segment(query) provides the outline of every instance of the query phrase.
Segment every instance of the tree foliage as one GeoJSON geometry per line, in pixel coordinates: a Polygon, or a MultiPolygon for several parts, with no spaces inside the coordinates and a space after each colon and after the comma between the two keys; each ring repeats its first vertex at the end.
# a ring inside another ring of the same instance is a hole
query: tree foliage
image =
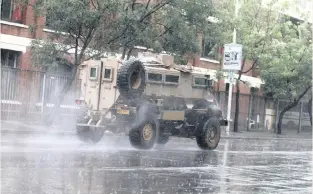
{"type": "Polygon", "coordinates": [[[267,52],[267,47],[270,43],[270,38],[277,23],[276,20],[277,13],[273,8],[273,4],[270,3],[266,5],[261,1],[255,0],[249,1],[241,1],[238,5],[238,15],[235,14],[235,1],[219,1],[217,4],[219,12],[217,13],[221,22],[219,24],[224,33],[221,34],[215,33],[216,36],[212,42],[216,42],[216,44],[220,44],[231,43],[234,27],[236,30],[236,43],[243,45],[243,57],[242,68],[238,72],[239,75],[236,81],[235,115],[234,122],[234,131],[238,131],[239,107],[240,82],[245,83],[241,81],[241,75],[249,72],[257,66],[261,54],[267,52]],[[251,63],[253,65],[245,67],[247,63],[251,63]]]}
{"type": "Polygon", "coordinates": [[[282,99],[287,101],[287,105],[283,107],[282,111],[279,113],[279,117],[277,129],[277,133],[281,134],[282,124],[282,120],[285,113],[292,108],[298,105],[299,102],[312,87],[312,39],[311,26],[305,22],[293,22],[288,19],[284,19],[277,28],[276,34],[272,35],[272,43],[268,49],[271,54],[262,54],[262,65],[261,74],[262,78],[266,83],[264,89],[264,93],[275,99],[282,99]]]}
{"type": "Polygon", "coordinates": [[[187,53],[197,53],[200,51],[198,37],[199,33],[202,32],[207,23],[207,18],[210,14],[211,7],[209,1],[201,0],[195,1],[161,0],[156,2],[148,0],[144,3],[133,0],[123,1],[125,0],[73,0],[69,1],[57,0],[38,0],[34,5],[38,16],[45,15],[47,28],[55,31],[55,33],[50,34],[42,41],[35,40],[32,45],[32,50],[34,55],[33,60],[36,64],[49,64],[54,56],[57,58],[64,58],[64,54],[73,56],[71,63],[77,66],[85,59],[96,56],[100,56],[105,52],[119,52],[125,54],[130,51],[136,46],[143,46],[158,52],[165,51],[179,56],[183,56],[187,53]],[[64,46],[50,46],[57,42],[64,46]],[[45,60],[48,55],[49,61],[45,60]]]}
{"type": "Polygon", "coordinates": [[[299,94],[303,92],[305,88],[311,85],[312,75],[312,49],[311,34],[309,26],[307,23],[298,24],[294,24],[290,21],[282,22],[277,28],[277,34],[273,35],[271,40],[272,44],[268,48],[268,53],[264,53],[262,56],[262,64],[261,75],[266,83],[264,90],[267,94],[276,99],[284,99],[292,102],[298,98],[299,94]]]}
{"type": "Polygon", "coordinates": [[[220,20],[219,25],[215,26],[218,30],[224,32],[220,34],[213,30],[208,35],[208,41],[212,44],[212,48],[217,45],[221,45],[231,42],[231,36],[234,28],[236,28],[236,43],[243,45],[243,62],[242,69],[238,72],[239,76],[236,82],[236,93],[234,127],[234,131],[238,131],[239,107],[239,99],[241,75],[250,71],[257,67],[261,69],[262,77],[266,84],[264,88],[266,93],[277,99],[287,99],[291,102],[297,101],[301,95],[308,87],[311,80],[311,33],[310,28],[307,23],[303,22],[302,24],[298,23],[295,19],[291,19],[277,11],[278,7],[282,13],[294,5],[286,3],[281,6],[278,1],[264,1],[252,0],[250,1],[240,1],[238,14],[235,18],[235,1],[218,1],[215,5],[217,8],[216,14],[220,20]],[[252,66],[248,67],[246,62],[251,62],[252,66]]]}

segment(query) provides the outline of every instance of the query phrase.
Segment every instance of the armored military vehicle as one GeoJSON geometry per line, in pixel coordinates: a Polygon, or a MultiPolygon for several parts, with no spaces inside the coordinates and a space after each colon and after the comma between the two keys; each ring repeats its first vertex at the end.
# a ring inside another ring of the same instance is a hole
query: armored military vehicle
{"type": "Polygon", "coordinates": [[[174,136],[188,138],[194,138],[201,149],[215,149],[219,143],[221,132],[221,126],[227,126],[227,121],[210,91],[212,80],[208,74],[183,66],[158,64],[150,62],[146,62],[138,58],[125,61],[120,61],[116,59],[104,58],[105,59],[89,61],[80,68],[79,76],[81,80],[83,97],[76,102],[80,105],[80,111],[77,120],[76,128],[78,137],[84,141],[96,142],[100,141],[103,136],[105,131],[110,131],[114,133],[124,133],[128,135],[130,143],[133,147],[140,149],[150,149],[156,144],[166,144],[170,136],[174,136]]]}

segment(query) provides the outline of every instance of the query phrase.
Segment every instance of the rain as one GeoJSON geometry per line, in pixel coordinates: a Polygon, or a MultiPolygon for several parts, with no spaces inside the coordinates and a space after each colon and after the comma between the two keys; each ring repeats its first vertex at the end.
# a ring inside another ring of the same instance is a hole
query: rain
{"type": "Polygon", "coordinates": [[[151,150],[145,151],[132,148],[125,136],[107,135],[98,144],[90,145],[81,142],[72,134],[65,135],[61,134],[38,135],[34,134],[2,134],[1,147],[1,162],[2,166],[1,173],[2,178],[0,190],[4,193],[65,193],[69,194],[86,193],[214,193],[310,193],[312,189],[312,139],[271,139],[267,140],[249,139],[236,139],[222,138],[217,149],[212,151],[204,151],[198,148],[193,140],[183,139],[172,137],[166,146],[156,146],[151,150]]]}
{"type": "Polygon", "coordinates": [[[0,94],[1,193],[8,194],[205,194],[255,194],[304,194],[312,192],[312,11],[312,1],[306,0],[292,2],[272,0],[83,0],[1,0],[1,28],[0,45],[1,49],[0,94]]]}

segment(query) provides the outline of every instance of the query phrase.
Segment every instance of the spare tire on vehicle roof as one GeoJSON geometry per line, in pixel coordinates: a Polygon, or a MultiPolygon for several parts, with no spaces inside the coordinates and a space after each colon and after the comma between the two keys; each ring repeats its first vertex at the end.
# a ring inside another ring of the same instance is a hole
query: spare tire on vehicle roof
{"type": "Polygon", "coordinates": [[[130,99],[139,98],[143,92],[145,88],[145,70],[143,65],[142,62],[137,59],[133,59],[128,61],[123,64],[122,65],[118,71],[117,76],[117,87],[121,96],[124,98],[130,99]]]}

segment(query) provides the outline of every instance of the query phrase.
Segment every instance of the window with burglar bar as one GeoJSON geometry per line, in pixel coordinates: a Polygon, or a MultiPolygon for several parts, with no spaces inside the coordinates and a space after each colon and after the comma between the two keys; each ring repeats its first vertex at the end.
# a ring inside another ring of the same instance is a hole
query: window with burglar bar
{"type": "Polygon", "coordinates": [[[23,23],[23,15],[24,11],[22,3],[18,2],[16,2],[13,0],[2,0],[1,3],[1,20],[18,23],[23,23]]]}

